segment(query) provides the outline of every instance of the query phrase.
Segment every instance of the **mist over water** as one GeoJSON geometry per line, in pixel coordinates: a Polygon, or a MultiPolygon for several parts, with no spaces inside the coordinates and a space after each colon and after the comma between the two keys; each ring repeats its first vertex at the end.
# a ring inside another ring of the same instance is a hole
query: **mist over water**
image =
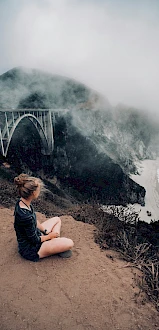
{"type": "Polygon", "coordinates": [[[113,106],[120,103],[148,110],[157,114],[158,110],[159,100],[158,88],[159,82],[159,66],[158,62],[159,44],[159,23],[158,19],[159,9],[159,5],[158,1],[128,1],[116,0],[112,1],[108,0],[102,1],[52,0],[16,1],[7,0],[0,2],[0,37],[1,53],[0,74],[16,66],[24,66],[30,68],[37,68],[51,73],[55,73],[76,79],[105,95],[113,106]]]}
{"type": "Polygon", "coordinates": [[[159,184],[159,169],[157,169],[157,180],[159,184]]]}

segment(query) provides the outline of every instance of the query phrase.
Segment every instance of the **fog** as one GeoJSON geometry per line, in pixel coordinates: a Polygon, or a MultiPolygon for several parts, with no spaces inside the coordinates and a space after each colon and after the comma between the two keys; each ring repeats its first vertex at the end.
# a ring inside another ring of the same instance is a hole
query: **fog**
{"type": "Polygon", "coordinates": [[[54,0],[0,0],[0,74],[16,66],[24,66],[30,68],[38,68],[45,71],[76,79],[82,82],[106,96],[113,106],[122,103],[151,111],[157,112],[159,107],[159,95],[158,91],[159,81],[159,63],[158,59],[159,49],[159,2],[155,0],[131,0],[127,1],[117,0],[54,0]]]}

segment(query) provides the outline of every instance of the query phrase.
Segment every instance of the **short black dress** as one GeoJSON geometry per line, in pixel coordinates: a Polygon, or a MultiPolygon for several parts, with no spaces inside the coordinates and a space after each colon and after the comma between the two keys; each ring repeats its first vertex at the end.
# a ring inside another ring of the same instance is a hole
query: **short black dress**
{"type": "Polygon", "coordinates": [[[39,260],[39,256],[37,252],[38,252],[41,246],[41,240],[40,236],[42,235],[41,231],[37,228],[37,224],[36,215],[33,209],[32,204],[31,206],[31,210],[22,208],[18,205],[20,200],[16,203],[14,214],[15,219],[14,222],[14,228],[16,233],[18,244],[18,250],[21,256],[28,260],[35,261],[35,262],[39,260]]]}

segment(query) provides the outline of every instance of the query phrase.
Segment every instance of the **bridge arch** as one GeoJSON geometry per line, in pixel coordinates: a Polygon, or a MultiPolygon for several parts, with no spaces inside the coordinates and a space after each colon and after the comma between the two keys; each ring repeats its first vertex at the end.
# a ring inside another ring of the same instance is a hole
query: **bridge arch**
{"type": "Polygon", "coordinates": [[[45,133],[41,124],[37,118],[34,115],[30,114],[25,114],[16,120],[16,121],[12,129],[11,130],[8,140],[8,142],[5,151],[5,155],[6,157],[10,144],[11,140],[16,129],[20,122],[21,122],[26,118],[30,120],[34,125],[37,131],[40,136],[42,143],[42,148],[41,152],[44,154],[48,154],[49,152],[49,150],[47,140],[47,136],[46,138],[45,133]]]}
{"type": "Polygon", "coordinates": [[[26,118],[30,120],[36,129],[40,137],[41,141],[41,152],[45,155],[50,155],[53,150],[54,141],[53,134],[53,127],[51,111],[47,110],[36,111],[30,110],[26,111],[24,108],[23,110],[16,112],[18,111],[12,111],[4,112],[5,116],[5,123],[3,127],[3,130],[0,129],[0,135],[1,149],[3,156],[7,156],[8,151],[11,141],[11,140],[16,129],[20,122],[21,122],[26,118]]]}

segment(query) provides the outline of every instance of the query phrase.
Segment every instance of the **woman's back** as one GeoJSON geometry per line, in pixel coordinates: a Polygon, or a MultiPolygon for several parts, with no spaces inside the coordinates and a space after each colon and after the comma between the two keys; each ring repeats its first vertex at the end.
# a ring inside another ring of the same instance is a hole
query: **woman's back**
{"type": "Polygon", "coordinates": [[[31,245],[35,246],[37,243],[41,243],[40,237],[41,233],[40,232],[36,226],[36,215],[33,210],[33,207],[31,206],[30,210],[25,208],[21,208],[19,204],[20,200],[16,203],[14,214],[15,218],[14,222],[14,226],[17,238],[18,243],[19,251],[20,252],[31,245]]]}

